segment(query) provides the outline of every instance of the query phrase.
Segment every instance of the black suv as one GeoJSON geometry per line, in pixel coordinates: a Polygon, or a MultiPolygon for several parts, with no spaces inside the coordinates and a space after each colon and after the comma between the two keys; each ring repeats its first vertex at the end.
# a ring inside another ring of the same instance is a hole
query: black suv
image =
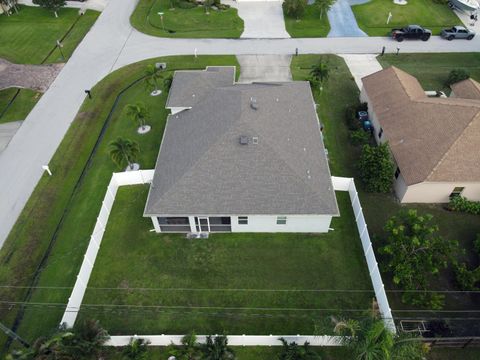
{"type": "Polygon", "coordinates": [[[420,26],[416,25],[409,25],[405,27],[400,29],[392,29],[391,37],[399,42],[403,41],[405,39],[419,39],[423,41],[427,41],[430,37],[432,33],[429,29],[425,29],[420,26]]]}

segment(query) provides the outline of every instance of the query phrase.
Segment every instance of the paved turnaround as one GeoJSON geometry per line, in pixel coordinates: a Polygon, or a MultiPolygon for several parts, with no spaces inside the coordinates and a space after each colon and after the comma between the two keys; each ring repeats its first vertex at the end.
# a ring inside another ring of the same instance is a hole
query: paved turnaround
{"type": "MultiPolygon", "coordinates": [[[[48,164],[85,98],[84,90],[92,87],[112,70],[140,60],[160,56],[193,54],[196,48],[198,54],[281,54],[286,55],[294,53],[297,47],[301,53],[373,54],[381,51],[382,46],[386,46],[386,52],[395,52],[398,45],[401,52],[468,52],[480,50],[480,37],[467,41],[447,42],[436,37],[427,42],[404,42],[400,45],[386,38],[368,38],[274,39],[168,39],[149,36],[132,29],[129,23],[129,17],[136,5],[136,0],[117,0],[109,2],[93,27],[72,55],[70,59],[51,86],[31,112],[7,147],[0,155],[0,247],[43,173],[42,166],[48,164]]],[[[51,169],[54,177],[56,169],[51,169]]]]}

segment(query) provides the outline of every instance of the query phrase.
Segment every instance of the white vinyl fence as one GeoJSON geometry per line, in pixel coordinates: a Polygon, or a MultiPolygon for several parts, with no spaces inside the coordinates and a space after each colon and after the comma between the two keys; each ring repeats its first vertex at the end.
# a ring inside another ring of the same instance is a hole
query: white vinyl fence
{"type": "MultiPolygon", "coordinates": [[[[341,346],[341,337],[337,336],[313,336],[291,335],[268,335],[264,336],[250,335],[233,335],[227,336],[229,346],[281,346],[282,342],[278,339],[283,338],[290,343],[295,342],[302,345],[306,342],[313,346],[341,346]]],[[[132,336],[112,336],[105,345],[110,346],[124,346],[128,345],[132,338],[140,338],[149,341],[151,346],[167,346],[171,344],[181,345],[181,340],[184,335],[143,335],[139,336],[136,335],[132,336]]],[[[206,339],[206,335],[197,335],[197,341],[200,343],[205,343],[206,339]]]]}
{"type": "MultiPolygon", "coordinates": [[[[113,174],[105,195],[85,256],[61,323],[69,327],[73,326],[79,311],[105,230],[117,191],[119,186],[152,183],[154,170],[140,170],[113,174]]],[[[395,327],[388,301],[368,233],[366,224],[353,179],[349,178],[331,177],[335,191],[349,191],[356,221],[377,301],[383,318],[390,329],[395,333],[395,327]]],[[[299,344],[307,342],[314,346],[341,346],[341,338],[337,336],[272,335],[261,336],[251,335],[234,335],[228,337],[229,344],[233,346],[278,346],[282,345],[278,338],[282,337],[289,342],[294,341],[299,344]]],[[[183,335],[167,335],[163,335],[121,336],[112,336],[106,345],[113,346],[126,346],[132,338],[140,338],[150,341],[151,345],[158,346],[165,346],[171,344],[179,344],[183,335]]],[[[206,335],[198,335],[199,342],[205,342],[206,335]]]]}
{"type": "Polygon", "coordinates": [[[384,320],[386,325],[392,332],[396,331],[390,307],[385,291],[384,286],[375,256],[360,202],[353,178],[336,177],[332,176],[332,180],[335,191],[348,191],[352,205],[359,235],[361,239],[362,245],[374,291],[381,315],[384,320]]]}
{"type": "Polygon", "coordinates": [[[60,324],[66,324],[67,327],[73,327],[80,308],[88,283],[103,236],[116,195],[119,186],[150,183],[153,178],[154,170],[140,170],[134,171],[118,173],[113,174],[109,184],[93,231],[90,240],[86,253],[73,290],[70,297],[64,314],[60,324]]]}

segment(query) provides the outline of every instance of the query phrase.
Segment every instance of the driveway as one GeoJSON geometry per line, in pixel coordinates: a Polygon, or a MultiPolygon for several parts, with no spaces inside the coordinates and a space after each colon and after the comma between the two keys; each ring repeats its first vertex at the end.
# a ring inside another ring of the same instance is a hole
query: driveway
{"type": "Polygon", "coordinates": [[[290,69],[291,57],[290,55],[244,55],[236,57],[240,65],[240,75],[239,82],[243,83],[262,82],[273,82],[288,81],[292,80],[292,77],[290,69]]]}
{"type": "Polygon", "coordinates": [[[368,35],[359,28],[352,10],[351,5],[360,4],[368,2],[370,0],[337,0],[327,14],[330,23],[331,29],[327,37],[365,37],[368,35]]]}
{"type": "Polygon", "coordinates": [[[282,1],[245,1],[235,2],[231,1],[229,2],[225,2],[238,9],[238,14],[244,21],[244,31],[241,36],[241,38],[260,38],[264,39],[269,38],[288,38],[290,37],[285,28],[282,6],[282,1]]]}
{"type": "Polygon", "coordinates": [[[382,67],[378,61],[376,54],[367,54],[363,55],[359,54],[338,55],[343,58],[351,73],[359,89],[361,90],[363,85],[361,79],[364,77],[379,71],[382,70],[382,67]]]}

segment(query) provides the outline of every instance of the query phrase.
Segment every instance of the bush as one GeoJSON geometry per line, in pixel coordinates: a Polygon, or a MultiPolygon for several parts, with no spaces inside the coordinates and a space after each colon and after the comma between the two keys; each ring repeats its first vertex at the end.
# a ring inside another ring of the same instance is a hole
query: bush
{"type": "Polygon", "coordinates": [[[451,210],[455,211],[464,212],[476,215],[480,215],[480,202],[472,201],[469,200],[464,197],[460,196],[455,196],[450,199],[450,201],[448,207],[451,210]]]}
{"type": "Polygon", "coordinates": [[[370,140],[371,134],[370,132],[367,132],[361,129],[353,131],[350,134],[350,140],[352,144],[352,145],[356,146],[368,144],[370,140]]]}
{"type": "Polygon", "coordinates": [[[470,78],[470,75],[466,70],[462,69],[453,69],[449,74],[446,84],[448,86],[466,79],[470,78]]]}
{"type": "Polygon", "coordinates": [[[189,9],[197,7],[197,4],[189,1],[185,1],[181,0],[176,2],[175,6],[182,9],[189,9]]]}
{"type": "Polygon", "coordinates": [[[365,186],[365,189],[369,192],[375,192],[386,193],[390,192],[393,183],[394,169],[394,165],[389,152],[388,143],[384,143],[377,146],[363,145],[358,167],[360,172],[360,177],[365,186]]]}
{"type": "Polygon", "coordinates": [[[465,263],[463,263],[458,265],[458,264],[454,266],[455,277],[457,284],[461,290],[466,291],[474,291],[480,289],[476,285],[480,280],[478,275],[478,271],[472,271],[468,270],[465,263]]]}
{"type": "Polygon", "coordinates": [[[298,18],[302,17],[306,9],[307,4],[307,0],[285,0],[282,5],[284,13],[291,17],[298,18]]]}
{"type": "Polygon", "coordinates": [[[357,117],[357,105],[351,105],[346,108],[345,114],[346,124],[349,130],[353,131],[361,129],[361,124],[358,118],[357,117]]]}

